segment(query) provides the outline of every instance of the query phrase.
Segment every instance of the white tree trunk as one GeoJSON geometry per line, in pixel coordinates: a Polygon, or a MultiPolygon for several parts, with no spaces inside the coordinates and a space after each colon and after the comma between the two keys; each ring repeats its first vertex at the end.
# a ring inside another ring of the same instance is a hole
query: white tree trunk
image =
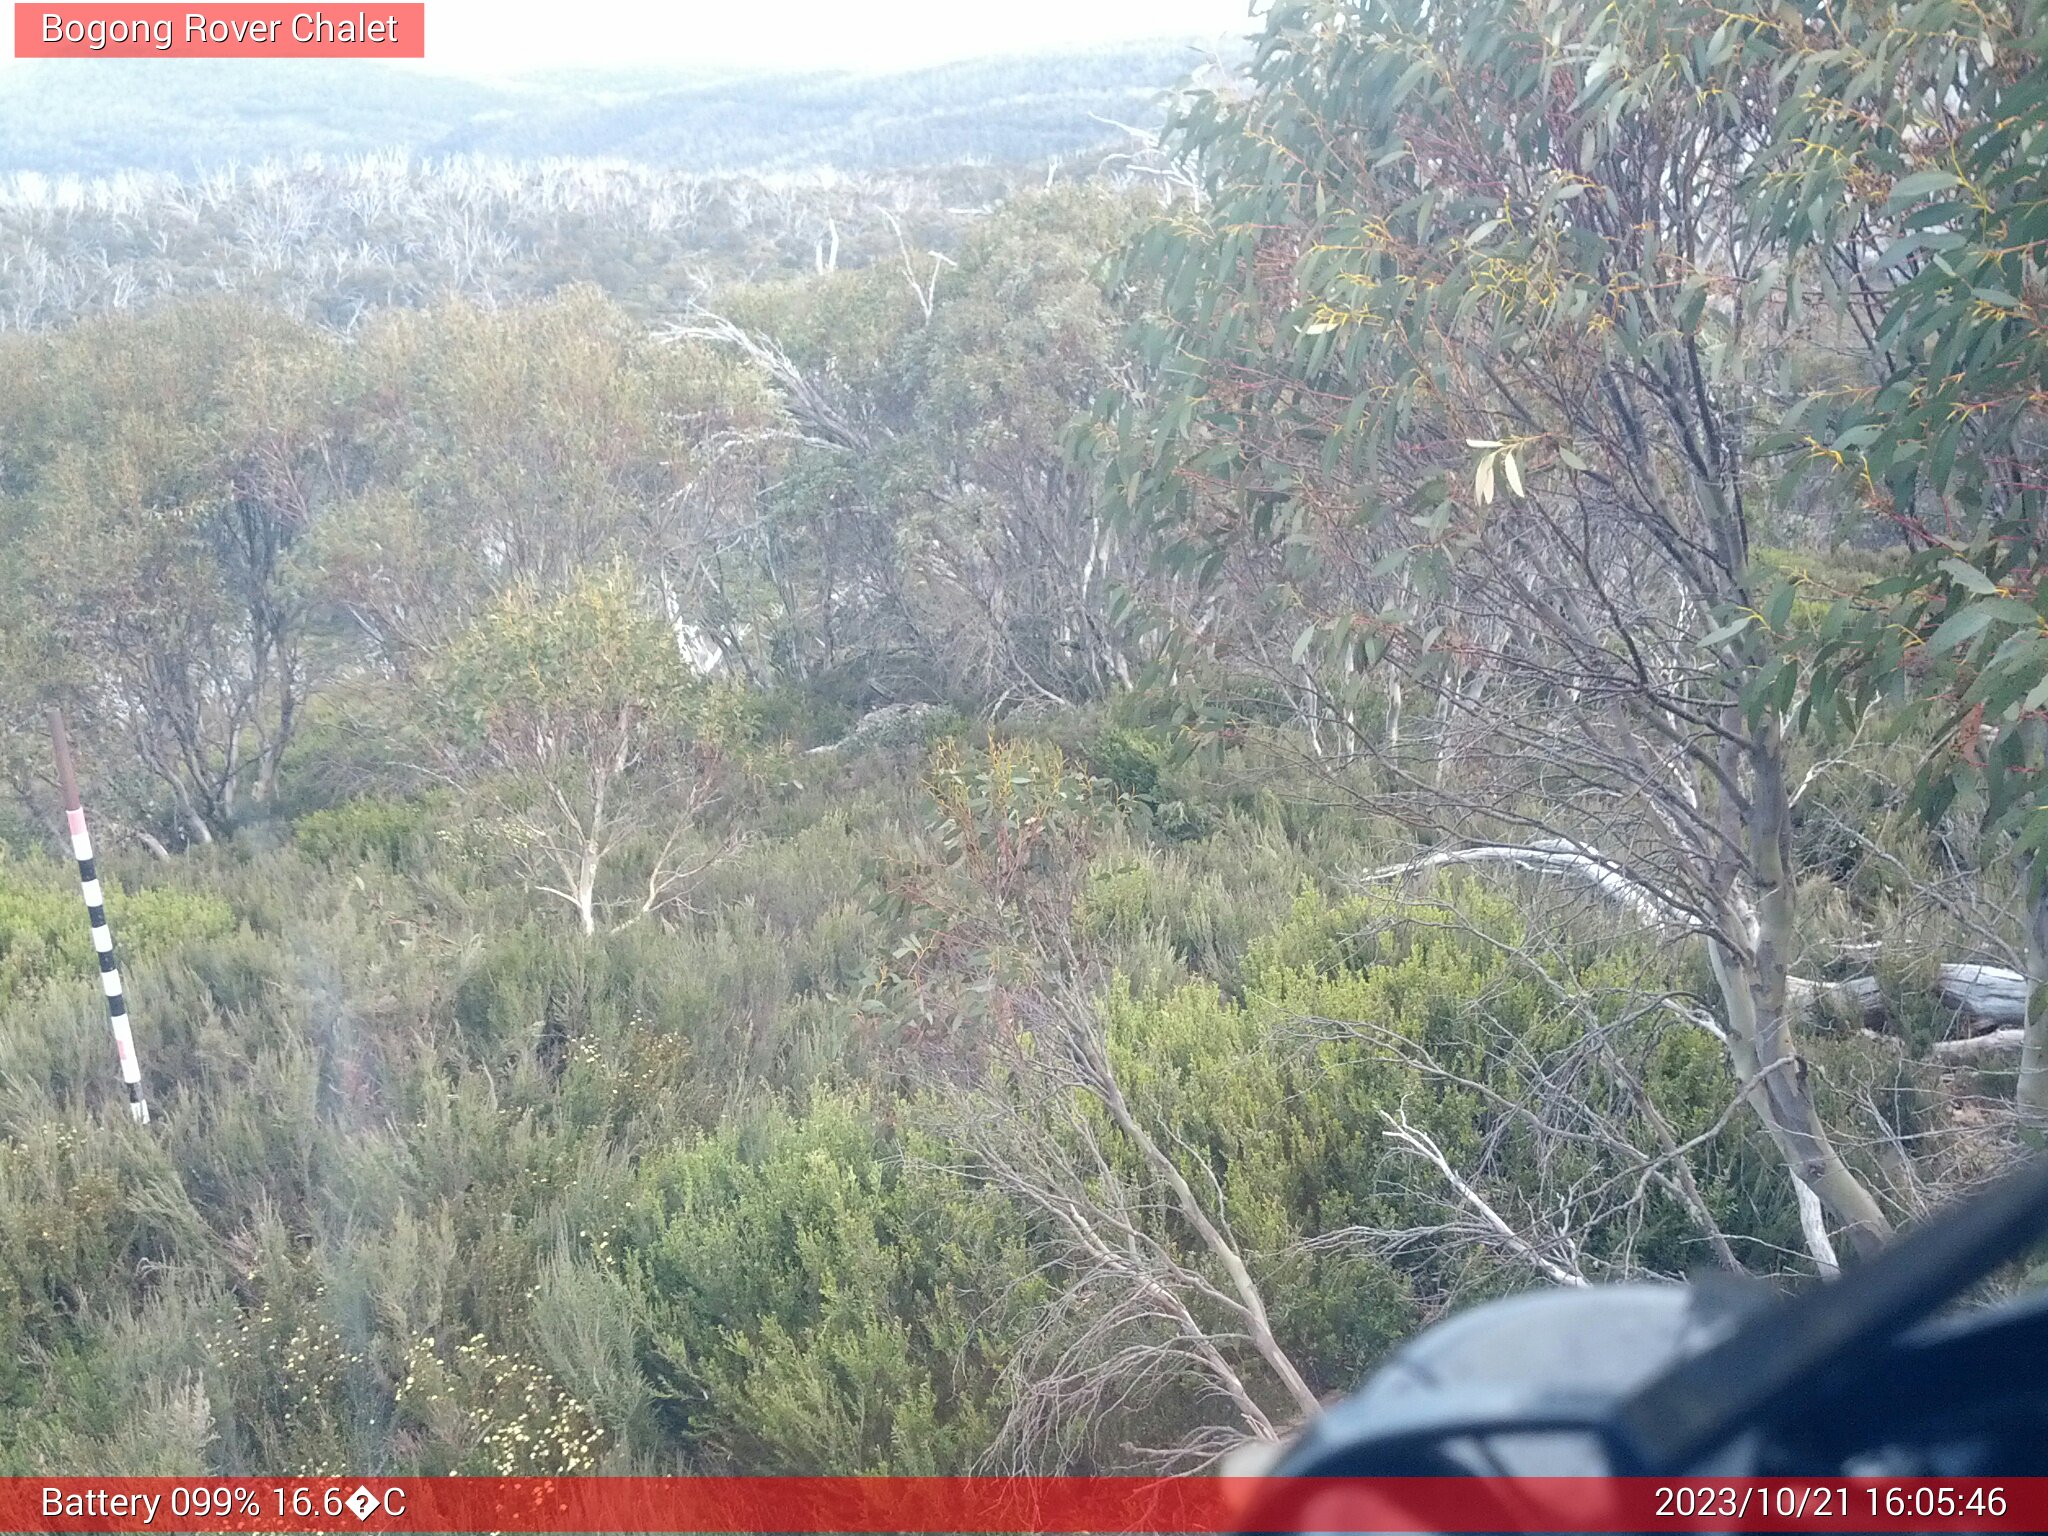
{"type": "MultiPolygon", "coordinates": [[[[2023,1114],[2036,1121],[2048,1125],[2048,889],[2036,894],[2030,912],[2027,951],[2029,989],[2024,1019],[2019,1079],[2015,1099],[2023,1114]]],[[[2031,888],[2038,873],[2036,856],[2030,855],[2020,864],[2023,881],[2031,888]]]]}
{"type": "Polygon", "coordinates": [[[1826,1227],[1824,1209],[1818,1197],[1803,1181],[1795,1179],[1793,1185],[1802,1232],[1810,1254],[1814,1257],[1817,1267],[1824,1278],[1835,1278],[1839,1273],[1839,1263],[1826,1227]]]}

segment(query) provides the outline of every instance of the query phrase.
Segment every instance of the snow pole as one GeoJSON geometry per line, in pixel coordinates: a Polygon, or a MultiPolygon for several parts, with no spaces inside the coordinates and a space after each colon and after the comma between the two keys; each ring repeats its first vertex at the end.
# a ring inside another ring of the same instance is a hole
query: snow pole
{"type": "Polygon", "coordinates": [[[93,848],[82,809],[66,730],[61,710],[52,709],[50,715],[55,756],[72,848],[78,864],[82,895],[87,910],[122,1081],[126,1087],[132,1119],[147,1124],[151,1116],[141,1088],[141,1075],[123,988],[104,908],[103,892],[96,873],[93,848]]]}

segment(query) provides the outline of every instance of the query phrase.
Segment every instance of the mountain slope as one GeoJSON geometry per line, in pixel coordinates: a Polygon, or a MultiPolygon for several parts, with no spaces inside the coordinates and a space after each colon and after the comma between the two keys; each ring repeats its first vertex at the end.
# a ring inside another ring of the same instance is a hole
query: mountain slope
{"type": "Polygon", "coordinates": [[[1205,55],[1187,43],[1151,43],[1072,54],[979,61],[892,74],[730,75],[566,72],[505,82],[474,81],[369,63],[176,61],[27,61],[0,71],[0,169],[101,175],[133,168],[188,173],[231,163],[396,149],[426,154],[475,152],[517,158],[561,155],[614,157],[685,170],[886,169],[959,160],[1030,162],[1078,153],[1116,139],[1111,122],[1156,123],[1161,94],[1201,66],[1205,55]]]}

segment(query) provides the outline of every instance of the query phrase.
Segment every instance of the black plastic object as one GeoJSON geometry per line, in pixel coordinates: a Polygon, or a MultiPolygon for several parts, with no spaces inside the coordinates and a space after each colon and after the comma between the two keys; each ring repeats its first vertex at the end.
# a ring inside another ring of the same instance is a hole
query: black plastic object
{"type": "Polygon", "coordinates": [[[2048,1160],[2040,1160],[1903,1238],[1876,1259],[1762,1312],[1728,1337],[1671,1368],[1618,1407],[1611,1430],[1620,1470],[1652,1474],[1688,1468],[1748,1427],[1779,1415],[1798,1401],[1843,1385],[1841,1378],[1865,1376],[1885,1358],[1885,1348],[1964,1290],[2027,1249],[2048,1230],[2048,1160]]]}
{"type": "MultiPolygon", "coordinates": [[[[1760,1287],[1636,1285],[1531,1293],[1478,1307],[1427,1331],[1397,1353],[1361,1390],[1308,1427],[1272,1470],[1275,1477],[1732,1474],[1796,1462],[1817,1473],[1897,1434],[1952,1434],[1982,1446],[2032,1446],[2048,1381],[2048,1293],[1954,1319],[1930,1321],[1937,1311],[2048,1233],[2048,1159],[2030,1165],[1915,1231],[1876,1258],[1787,1299],[1765,1299],[1760,1287]],[[2012,1439],[1982,1432],[2000,1398],[1999,1380],[2013,1384],[2012,1439]]],[[[2013,1476],[2036,1468],[1998,1466],[2013,1476]]]]}

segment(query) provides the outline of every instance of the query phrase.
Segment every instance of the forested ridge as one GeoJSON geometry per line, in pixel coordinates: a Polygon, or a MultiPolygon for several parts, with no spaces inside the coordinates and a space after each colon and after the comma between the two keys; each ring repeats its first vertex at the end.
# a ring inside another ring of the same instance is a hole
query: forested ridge
{"type": "Polygon", "coordinates": [[[1200,44],[1160,41],[886,70],[748,71],[640,63],[616,69],[556,69],[499,79],[477,79],[366,62],[211,60],[25,60],[12,64],[0,89],[0,171],[90,176],[142,172],[202,175],[268,161],[395,152],[437,158],[471,153],[501,159],[599,157],[692,173],[837,171],[867,173],[970,162],[1008,164],[1096,154],[1117,141],[1119,122],[1156,130],[1164,95],[1198,66],[1205,51],[1200,44]]]}
{"type": "Polygon", "coordinates": [[[1837,1271],[2022,1157],[2048,1107],[2048,621],[2039,445],[2048,5],[1861,4],[1730,13],[1688,0],[1320,0],[1273,9],[1246,77],[1183,92],[1164,137],[1096,163],[780,180],[611,165],[386,159],[11,190],[0,226],[0,1473],[1186,1471],[1288,1431],[1430,1320],[1512,1290],[1729,1271],[1784,1285],[1837,1271]],[[47,710],[67,712],[155,1120],[127,1118],[48,753],[47,710]]]}

